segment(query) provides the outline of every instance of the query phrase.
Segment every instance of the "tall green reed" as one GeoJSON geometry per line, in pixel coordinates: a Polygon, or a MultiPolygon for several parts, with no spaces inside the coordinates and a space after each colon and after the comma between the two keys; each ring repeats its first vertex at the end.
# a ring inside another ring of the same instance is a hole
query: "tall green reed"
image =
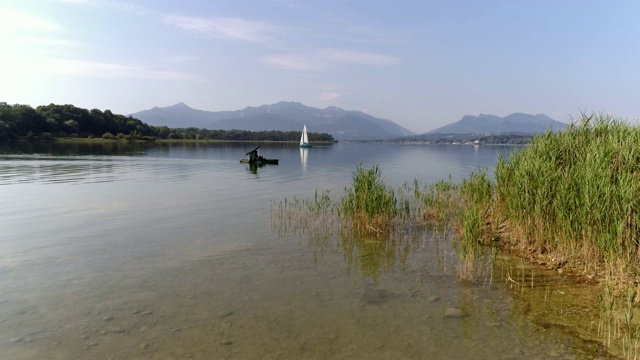
{"type": "Polygon", "coordinates": [[[459,204],[460,209],[457,219],[460,234],[458,238],[457,248],[460,261],[459,276],[462,281],[473,282],[485,269],[487,262],[482,260],[491,260],[493,252],[487,251],[494,241],[498,239],[499,222],[493,212],[494,198],[494,184],[487,174],[486,169],[481,169],[472,172],[466,180],[465,178],[459,188],[461,200],[459,204]]]}
{"type": "Polygon", "coordinates": [[[378,166],[374,166],[370,169],[366,169],[360,164],[354,173],[352,181],[352,187],[345,189],[345,194],[341,201],[340,211],[343,219],[347,220],[349,226],[358,233],[363,234],[382,234],[387,232],[392,228],[395,218],[398,213],[396,196],[393,188],[386,185],[382,179],[380,170],[378,166]]]}
{"type": "Polygon", "coordinates": [[[505,159],[500,159],[496,169],[496,194],[498,205],[508,221],[512,233],[517,233],[519,242],[542,253],[558,251],[569,259],[575,259],[586,267],[602,269],[603,264],[618,264],[622,259],[627,270],[638,258],[640,235],[640,129],[632,127],[608,115],[583,114],[577,123],[571,124],[566,131],[536,137],[528,148],[505,159]]]}

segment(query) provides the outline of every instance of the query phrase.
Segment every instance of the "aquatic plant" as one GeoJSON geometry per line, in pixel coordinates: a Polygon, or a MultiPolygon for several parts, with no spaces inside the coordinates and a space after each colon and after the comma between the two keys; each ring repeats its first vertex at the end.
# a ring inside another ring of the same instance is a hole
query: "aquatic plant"
{"type": "Polygon", "coordinates": [[[476,273],[482,272],[477,267],[476,262],[487,255],[487,249],[493,242],[499,238],[498,231],[500,221],[493,215],[494,197],[494,184],[489,178],[485,169],[480,169],[472,172],[466,180],[465,178],[459,188],[461,202],[457,218],[460,233],[458,237],[457,248],[460,261],[459,276],[462,281],[471,282],[475,280],[476,273]]]}
{"type": "Polygon", "coordinates": [[[393,237],[383,238],[376,236],[361,235],[344,232],[340,234],[340,242],[343,255],[348,265],[349,270],[355,272],[359,273],[365,278],[371,279],[377,285],[381,273],[391,272],[398,266],[402,269],[406,267],[407,260],[413,245],[416,245],[415,238],[405,237],[393,237]]]}
{"type": "MultiPolygon", "coordinates": [[[[636,358],[640,341],[640,323],[636,315],[640,293],[640,130],[608,115],[584,114],[564,131],[536,136],[528,147],[498,160],[493,181],[484,169],[473,172],[458,185],[449,179],[426,185],[417,180],[404,184],[396,190],[384,184],[378,167],[356,169],[351,186],[338,201],[317,194],[314,200],[296,200],[295,204],[314,214],[331,213],[323,223],[340,228],[342,249],[348,262],[365,274],[375,279],[377,273],[394,266],[410,243],[396,240],[416,230],[426,230],[447,239],[451,236],[457,251],[459,276],[462,281],[475,282],[482,272],[490,273],[498,244],[510,251],[526,255],[551,269],[558,270],[567,267],[591,280],[598,280],[605,284],[605,291],[601,298],[601,312],[598,333],[609,348],[628,358],[636,358]]],[[[522,291],[525,287],[524,271],[519,279],[506,276],[522,291]]],[[[289,202],[279,214],[284,215],[293,208],[289,202]]],[[[310,217],[301,216],[299,221],[309,221],[310,217]]],[[[533,288],[533,272],[530,279],[533,288]]]]}
{"type": "Polygon", "coordinates": [[[604,342],[613,351],[619,351],[625,358],[636,358],[640,336],[640,325],[634,314],[639,300],[640,262],[640,128],[631,126],[609,115],[584,114],[565,131],[535,137],[529,147],[498,162],[495,174],[496,181],[494,215],[504,218],[504,230],[500,239],[506,246],[535,258],[552,269],[570,268],[588,279],[600,281],[606,286],[600,299],[601,317],[598,332],[604,342]]]}
{"type": "Polygon", "coordinates": [[[387,186],[383,181],[379,167],[375,166],[366,169],[360,165],[354,172],[351,187],[345,188],[344,194],[336,200],[328,191],[316,191],[315,196],[309,199],[294,198],[284,200],[272,206],[272,223],[280,232],[292,232],[307,237],[314,250],[314,256],[321,255],[328,245],[327,240],[336,234],[340,234],[340,246],[350,269],[353,268],[375,281],[378,273],[392,268],[398,263],[403,266],[415,237],[425,231],[446,240],[453,235],[459,261],[459,276],[463,281],[472,282],[491,272],[491,259],[496,253],[485,246],[496,237],[488,206],[493,195],[493,184],[484,169],[473,173],[459,185],[450,179],[430,184],[424,184],[416,179],[411,184],[405,183],[397,189],[387,186]]]}
{"type": "Polygon", "coordinates": [[[341,214],[341,218],[346,221],[346,225],[358,234],[376,234],[380,235],[389,231],[392,227],[397,213],[396,205],[397,203],[394,189],[386,185],[382,179],[380,170],[378,166],[374,166],[369,169],[365,169],[362,165],[359,165],[354,173],[352,181],[352,187],[345,189],[345,194],[342,199],[340,208],[341,214]]]}
{"type": "Polygon", "coordinates": [[[335,225],[336,204],[333,199],[331,192],[327,190],[316,190],[313,198],[305,198],[295,197],[272,204],[271,209],[271,214],[272,226],[282,233],[291,232],[308,235],[315,237],[328,237],[334,231],[335,225]]]}
{"type": "Polygon", "coordinates": [[[570,261],[575,266],[580,266],[582,271],[622,279],[637,276],[637,265],[640,242],[640,129],[631,127],[608,115],[583,114],[578,123],[570,125],[566,131],[546,134],[535,138],[529,147],[507,159],[500,159],[496,169],[496,201],[501,213],[508,221],[509,229],[512,235],[508,241],[521,247],[532,249],[540,254],[553,254],[562,259],[559,266],[570,261]]]}
{"type": "Polygon", "coordinates": [[[432,184],[423,185],[417,180],[414,181],[414,191],[415,197],[418,201],[418,205],[414,207],[415,219],[417,223],[421,223],[429,229],[435,232],[441,233],[446,236],[452,228],[454,219],[458,217],[461,209],[461,202],[458,184],[457,186],[450,177],[448,180],[440,180],[432,184]]]}

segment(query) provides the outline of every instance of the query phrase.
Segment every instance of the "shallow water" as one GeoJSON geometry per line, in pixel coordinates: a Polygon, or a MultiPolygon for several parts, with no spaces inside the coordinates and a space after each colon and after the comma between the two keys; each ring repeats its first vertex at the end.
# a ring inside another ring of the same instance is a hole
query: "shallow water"
{"type": "Polygon", "coordinates": [[[253,169],[237,162],[254,144],[223,144],[123,146],[74,145],[68,146],[34,144],[2,149],[0,157],[0,229],[0,349],[5,359],[77,358],[82,359],[251,358],[423,358],[440,359],[584,358],[604,356],[599,346],[581,340],[561,327],[549,326],[531,314],[527,302],[499,270],[474,286],[458,282],[451,243],[427,233],[417,234],[378,258],[375,240],[353,255],[338,234],[319,241],[278,231],[271,226],[270,206],[288,196],[311,196],[318,187],[340,193],[358,164],[380,166],[387,182],[395,186],[415,178],[430,182],[450,175],[458,180],[479,166],[494,167],[497,157],[508,149],[462,146],[406,146],[382,144],[340,144],[301,151],[294,146],[262,144],[261,156],[280,159],[280,165],[253,169]]]}

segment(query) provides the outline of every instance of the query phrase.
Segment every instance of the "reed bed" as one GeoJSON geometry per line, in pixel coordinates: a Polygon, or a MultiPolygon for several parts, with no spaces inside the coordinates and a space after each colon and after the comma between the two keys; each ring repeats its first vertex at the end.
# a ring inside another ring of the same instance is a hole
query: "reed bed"
{"type": "Polygon", "coordinates": [[[598,332],[607,347],[625,358],[637,358],[640,340],[640,323],[635,315],[640,298],[640,128],[631,126],[609,115],[597,114],[584,114],[565,131],[536,137],[526,149],[508,158],[501,158],[496,168],[495,205],[493,209],[494,223],[501,223],[500,237],[503,244],[514,251],[522,253],[542,264],[559,271],[569,270],[584,278],[602,283],[605,289],[600,298],[601,311],[598,332]]]}
{"type": "Polygon", "coordinates": [[[361,164],[354,173],[351,187],[345,188],[345,195],[342,197],[340,206],[341,218],[345,221],[345,225],[357,234],[370,234],[380,235],[388,233],[394,227],[394,223],[399,212],[396,196],[394,189],[386,185],[382,179],[380,170],[378,166],[374,166],[369,169],[364,169],[361,164]]]}
{"type": "Polygon", "coordinates": [[[317,244],[321,244],[327,241],[339,228],[337,213],[338,212],[337,205],[331,192],[327,190],[316,190],[313,198],[303,198],[295,197],[272,204],[271,209],[271,217],[272,227],[282,234],[287,233],[295,233],[302,237],[308,237],[311,242],[317,244]]]}
{"type": "Polygon", "coordinates": [[[351,186],[338,199],[327,192],[317,192],[313,199],[285,200],[271,208],[282,229],[305,231],[316,246],[339,232],[341,240],[339,245],[349,264],[375,280],[379,272],[391,268],[406,259],[414,234],[426,231],[451,240],[457,250],[459,277],[464,282],[476,282],[491,270],[497,247],[525,255],[532,261],[558,271],[571,271],[590,280],[604,283],[606,291],[601,297],[601,319],[598,329],[604,343],[612,349],[618,347],[625,358],[637,358],[640,341],[640,323],[635,315],[640,298],[640,130],[610,116],[599,114],[583,114],[564,131],[536,136],[528,147],[499,160],[492,180],[485,169],[476,170],[458,185],[450,179],[424,185],[417,179],[396,189],[385,185],[378,166],[367,169],[360,166],[355,170],[351,186]]]}
{"type": "Polygon", "coordinates": [[[496,169],[496,210],[506,219],[511,237],[506,237],[507,242],[529,252],[545,256],[557,267],[568,265],[588,276],[605,277],[622,284],[637,282],[640,238],[640,129],[630,126],[608,115],[583,114],[577,123],[571,124],[567,130],[556,134],[550,133],[535,138],[529,147],[508,159],[500,159],[496,169]]]}
{"type": "Polygon", "coordinates": [[[338,234],[340,239],[338,246],[351,268],[376,281],[379,273],[391,269],[398,263],[403,267],[412,246],[416,244],[416,237],[425,232],[450,240],[454,243],[460,262],[460,280],[472,282],[480,278],[480,272],[488,269],[487,261],[477,261],[492,253],[485,248],[496,236],[489,233],[488,199],[493,196],[493,184],[484,170],[475,172],[460,184],[454,183],[450,178],[431,184],[425,184],[416,179],[411,183],[406,183],[396,189],[385,184],[379,166],[374,166],[367,169],[360,165],[354,172],[351,185],[345,188],[342,196],[337,197],[327,191],[316,191],[314,198],[304,199],[300,198],[286,199],[272,205],[272,225],[281,232],[292,232],[308,239],[317,258],[332,244],[327,241],[338,234]]]}
{"type": "Polygon", "coordinates": [[[456,184],[450,179],[427,185],[415,180],[396,189],[385,185],[378,166],[365,169],[361,164],[354,173],[352,183],[337,200],[326,192],[316,192],[314,199],[286,200],[276,207],[280,221],[288,218],[290,227],[305,223],[301,230],[327,234],[332,229],[363,237],[387,238],[422,230],[439,233],[446,237],[453,233],[460,258],[466,263],[460,277],[467,280],[474,261],[487,245],[499,244],[524,254],[553,269],[571,269],[591,279],[606,279],[625,292],[628,286],[635,286],[634,303],[640,301],[637,291],[640,283],[640,136],[640,130],[608,115],[584,114],[565,131],[537,136],[528,147],[498,161],[493,182],[484,168],[473,172],[462,183],[456,184]]]}

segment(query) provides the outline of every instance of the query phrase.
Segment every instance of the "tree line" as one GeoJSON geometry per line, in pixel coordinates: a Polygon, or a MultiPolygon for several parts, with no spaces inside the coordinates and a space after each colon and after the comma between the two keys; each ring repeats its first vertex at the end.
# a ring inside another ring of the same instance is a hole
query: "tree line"
{"type": "MultiPolygon", "coordinates": [[[[164,126],[151,126],[134,117],[114,114],[109,110],[102,111],[98,109],[89,110],[69,105],[60,105],[52,104],[39,106],[35,108],[28,105],[16,104],[12,105],[0,101],[0,141],[23,139],[52,139],[56,137],[101,137],[107,139],[153,140],[157,139],[240,140],[246,141],[257,140],[280,141],[298,141],[301,133],[293,131],[256,131],[234,130],[214,130],[195,128],[171,128],[164,126]]],[[[309,133],[310,141],[334,141],[333,137],[329,134],[323,133],[309,133]]]]}
{"type": "MultiPolygon", "coordinates": [[[[280,141],[299,141],[301,134],[299,131],[277,131],[273,130],[267,131],[227,130],[213,130],[198,128],[169,128],[165,126],[152,127],[156,132],[156,137],[164,139],[200,139],[223,140],[237,140],[248,141],[257,140],[280,141]]],[[[310,141],[325,142],[333,142],[334,139],[332,135],[325,133],[309,133],[310,141]]]]}
{"type": "Polygon", "coordinates": [[[472,143],[477,140],[480,144],[497,145],[523,145],[531,143],[536,134],[497,134],[480,136],[473,134],[433,134],[408,137],[394,140],[397,142],[417,142],[433,144],[444,144],[467,143],[472,143]]]}

